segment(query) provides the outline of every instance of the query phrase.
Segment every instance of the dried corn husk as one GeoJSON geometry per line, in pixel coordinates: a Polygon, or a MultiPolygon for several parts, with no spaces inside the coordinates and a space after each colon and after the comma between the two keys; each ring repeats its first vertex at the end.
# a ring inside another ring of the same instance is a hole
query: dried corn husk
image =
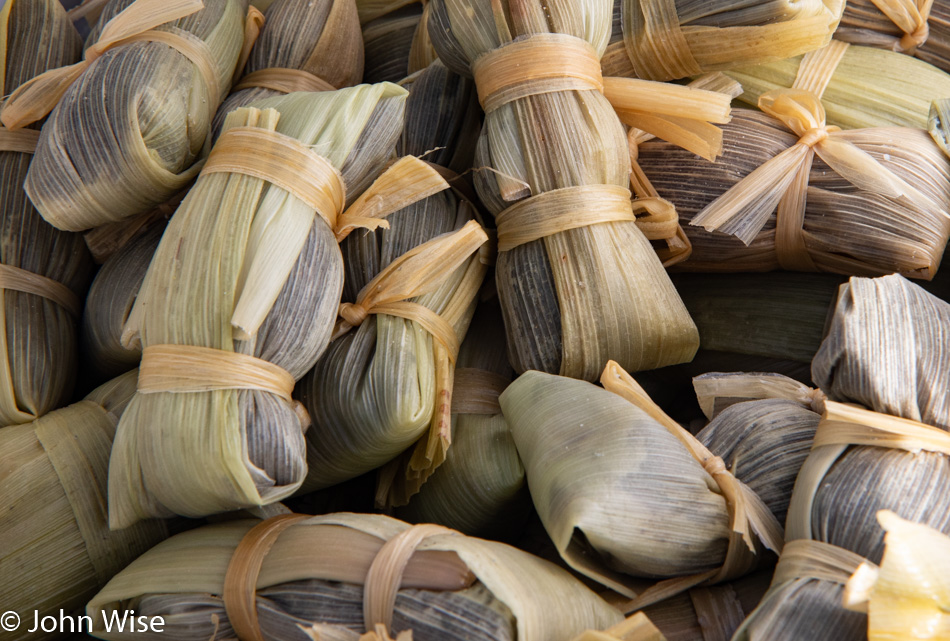
{"type": "Polygon", "coordinates": [[[243,45],[245,3],[237,0],[112,0],[104,9],[99,22],[88,38],[86,59],[95,61],[56,71],[19,88],[6,103],[0,116],[7,127],[20,126],[41,117],[55,104],[43,131],[24,187],[41,215],[55,227],[76,231],[139,214],[169,199],[197,174],[214,110],[225,96],[243,45]],[[130,42],[107,48],[114,40],[147,30],[153,23],[158,25],[147,38],[176,36],[196,50],[201,67],[165,42],[130,42]]]}
{"type": "Polygon", "coordinates": [[[436,191],[447,186],[430,168],[400,161],[366,191],[366,186],[387,160],[399,134],[406,92],[390,83],[319,93],[296,93],[265,100],[257,107],[233,111],[201,177],[169,224],[151,264],[122,338],[128,346],[139,340],[144,348],[140,389],[120,424],[110,470],[110,517],[115,528],[148,516],[175,513],[193,516],[269,504],[291,495],[306,474],[304,432],[309,420],[290,396],[294,381],[305,375],[329,342],[343,284],[343,260],[336,242],[355,226],[381,225],[391,203],[395,209],[419,196],[413,182],[410,196],[392,187],[405,174],[436,191]],[[289,166],[274,158],[295,149],[289,166]],[[355,203],[342,213],[344,191],[355,203]],[[247,171],[264,171],[265,180],[247,171]],[[245,158],[240,150],[254,148],[245,158]],[[246,148],[241,141],[254,136],[246,148]]]}
{"type": "MultiPolygon", "coordinates": [[[[931,100],[950,96],[950,75],[925,62],[891,52],[862,46],[849,46],[834,72],[822,98],[829,124],[847,128],[888,127],[896,126],[926,128],[931,100]]],[[[762,94],[775,89],[792,86],[800,67],[802,56],[760,65],[730,70],[726,74],[740,82],[745,92],[739,99],[755,107],[762,94]]]]}
{"type": "MultiPolygon", "coordinates": [[[[450,442],[452,375],[459,342],[464,338],[490,257],[484,232],[474,220],[474,206],[455,191],[442,191],[391,215],[391,230],[354,233],[342,243],[346,274],[341,315],[346,320],[327,352],[297,389],[314,422],[307,439],[309,472],[304,491],[327,487],[370,471],[401,456],[381,474],[378,501],[387,505],[403,505],[442,461],[450,442]],[[440,316],[448,324],[439,329],[413,313],[407,316],[395,308],[407,305],[417,310],[419,305],[440,316]],[[361,323],[359,308],[369,310],[376,304],[384,305],[361,323]],[[359,323],[355,331],[341,335],[359,323]]],[[[431,149],[445,147],[424,158],[450,164],[470,156],[464,124],[469,123],[475,106],[472,84],[434,63],[413,81],[406,107],[406,121],[399,152],[419,156],[431,149]]],[[[444,167],[439,173],[451,175],[444,167]]]]}
{"type": "MultiPolygon", "coordinates": [[[[68,402],[74,386],[77,362],[77,323],[81,310],[81,299],[91,276],[92,263],[80,235],[58,231],[41,219],[22,188],[32,157],[31,150],[39,133],[33,129],[15,132],[0,127],[0,269],[0,385],[0,425],[26,423],[68,402]]],[[[18,85],[50,68],[74,62],[80,54],[80,41],[58,0],[9,0],[0,9],[0,95],[6,96],[18,85]]]]}
{"type": "MultiPolygon", "coordinates": [[[[476,186],[483,201],[501,222],[496,281],[503,310],[512,364],[517,372],[534,369],[594,380],[610,357],[632,370],[650,369],[691,359],[698,344],[695,329],[650,245],[626,210],[629,160],[623,130],[606,99],[587,81],[576,83],[571,71],[544,68],[554,59],[599,75],[599,58],[609,37],[611,2],[604,0],[587,0],[555,7],[537,1],[510,3],[481,0],[433,0],[430,35],[443,63],[462,74],[474,73],[487,113],[476,157],[476,186]],[[518,78],[494,70],[518,69],[518,78]],[[521,219],[539,222],[536,229],[521,219]]],[[[685,123],[704,140],[694,150],[709,157],[715,156],[716,123],[727,120],[727,95],[639,81],[607,79],[600,82],[628,123],[669,137],[685,123]],[[683,118],[652,112],[675,106],[683,118]]]]}
{"type": "Polygon", "coordinates": [[[430,13],[427,1],[417,0],[356,0],[366,54],[364,82],[399,81],[425,68],[438,58],[428,34],[428,17],[430,13]]]}
{"type": "Polygon", "coordinates": [[[160,242],[165,225],[153,225],[118,251],[103,264],[89,290],[83,315],[81,331],[81,349],[84,373],[96,381],[106,379],[137,367],[141,359],[141,348],[137,345],[127,347],[122,344],[122,332],[129,317],[152,258],[160,242]]]}
{"type": "Polygon", "coordinates": [[[727,472],[722,462],[652,403],[629,376],[612,362],[601,379],[611,392],[585,382],[538,372],[523,373],[499,398],[524,464],[536,510],[560,553],[574,569],[627,596],[638,596],[629,609],[637,609],[707,581],[723,581],[747,573],[761,557],[760,540],[773,549],[781,549],[782,529],[760,499],[727,472]],[[657,578],[678,577],[649,589],[631,577],[657,578]]]}
{"type": "Polygon", "coordinates": [[[670,80],[772,60],[780,60],[817,49],[827,44],[836,28],[845,4],[844,0],[774,0],[766,2],[746,2],[742,0],[699,1],[693,0],[614,0],[614,30],[602,62],[606,74],[655,80],[670,80]]]}
{"type": "Polygon", "coordinates": [[[453,406],[452,445],[443,464],[404,508],[396,510],[397,517],[414,523],[427,522],[441,524],[471,535],[495,539],[510,539],[520,534],[530,513],[530,500],[525,483],[525,472],[498,401],[498,396],[511,381],[512,371],[508,361],[500,310],[495,300],[480,303],[460,352],[453,390],[453,406]]]}
{"type": "Polygon", "coordinates": [[[267,9],[266,20],[252,49],[240,79],[236,81],[232,94],[226,98],[219,108],[214,123],[214,132],[219,132],[225,116],[234,109],[248,105],[254,101],[296,91],[321,91],[353,86],[361,81],[363,73],[363,51],[355,0],[279,0],[267,9]]]}
{"type": "Polygon", "coordinates": [[[4,513],[0,523],[0,573],[4,578],[0,596],[5,609],[21,614],[23,624],[17,633],[4,632],[7,640],[56,638],[57,634],[29,633],[35,609],[39,617],[78,614],[92,596],[134,558],[168,535],[163,521],[148,521],[121,532],[109,532],[105,501],[108,460],[116,423],[135,388],[136,372],[130,372],[96,389],[86,399],[29,423],[0,429],[0,509],[4,513]]]}
{"type": "Polygon", "coordinates": [[[86,610],[94,619],[96,637],[113,640],[136,636],[104,632],[101,613],[132,606],[138,614],[164,616],[166,634],[179,641],[256,637],[270,641],[325,639],[355,639],[354,634],[382,623],[382,634],[411,630],[414,641],[473,640],[566,641],[586,629],[601,629],[621,621],[620,614],[561,569],[506,545],[467,537],[436,525],[411,526],[384,516],[343,513],[319,517],[285,516],[262,523],[249,537],[255,522],[232,522],[203,528],[176,536],[139,558],[91,601],[86,610]]]}
{"type": "Polygon", "coordinates": [[[880,568],[874,568],[872,564],[865,563],[856,570],[847,584],[844,598],[846,607],[868,613],[868,641],[884,641],[894,639],[950,639],[950,617],[946,605],[950,592],[950,538],[932,528],[905,520],[890,511],[882,510],[876,516],[885,531],[885,552],[880,568]]]}

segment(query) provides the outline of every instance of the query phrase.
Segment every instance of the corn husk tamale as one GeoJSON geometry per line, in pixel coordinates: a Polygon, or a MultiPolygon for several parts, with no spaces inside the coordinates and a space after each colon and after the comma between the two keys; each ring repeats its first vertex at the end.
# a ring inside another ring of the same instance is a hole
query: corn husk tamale
{"type": "Polygon", "coordinates": [[[28,424],[0,429],[0,536],[0,574],[5,578],[0,593],[5,609],[19,613],[24,621],[18,632],[6,631],[3,638],[8,640],[56,638],[57,634],[29,633],[35,609],[39,617],[78,614],[93,595],[134,558],[168,535],[163,521],[149,521],[120,532],[109,532],[105,500],[109,455],[117,420],[135,389],[136,372],[130,372],[102,386],[76,404],[55,411],[28,424]]]}
{"type": "MultiPolygon", "coordinates": [[[[845,128],[889,127],[893,126],[926,128],[931,100],[950,96],[950,75],[931,65],[907,56],[874,48],[853,45],[849,47],[833,73],[822,98],[827,114],[828,123],[845,128]]],[[[792,86],[801,66],[802,56],[774,62],[731,70],[725,73],[740,83],[746,92],[739,99],[755,107],[761,95],[771,90],[792,86]]]]}
{"type": "MultiPolygon", "coordinates": [[[[389,463],[380,476],[379,502],[388,505],[404,504],[443,460],[451,439],[451,400],[453,372],[459,342],[464,339],[490,258],[485,233],[474,219],[474,206],[454,191],[443,191],[392,214],[390,230],[354,233],[341,244],[346,272],[340,330],[325,354],[298,387],[299,395],[315,422],[307,434],[309,471],[305,491],[331,486],[389,463]],[[407,305],[415,310],[407,315],[393,308],[407,305]],[[433,313],[442,319],[424,319],[433,313]]],[[[450,162],[455,145],[464,142],[468,134],[460,125],[469,121],[469,111],[476,109],[471,82],[434,63],[413,81],[406,109],[406,122],[399,152],[418,156],[433,148],[446,147],[424,157],[435,162],[450,162]]]]}
{"type": "MultiPolygon", "coordinates": [[[[41,218],[22,188],[39,132],[32,128],[17,132],[0,127],[0,289],[0,425],[25,423],[67,403],[73,390],[77,364],[77,323],[81,310],[81,298],[90,279],[92,263],[80,235],[55,230],[41,218]]],[[[50,68],[74,62],[80,55],[80,41],[58,0],[10,0],[0,7],[0,95],[6,96],[18,85],[50,68]]]]}
{"type": "Polygon", "coordinates": [[[197,174],[214,111],[227,92],[244,41],[244,3],[240,0],[134,0],[111,0],[88,40],[84,63],[52,71],[18,88],[4,105],[0,118],[7,127],[18,127],[40,118],[55,106],[45,124],[24,187],[40,214],[57,228],[77,231],[142,213],[169,199],[197,174]],[[129,43],[123,39],[143,32],[140,39],[129,43]],[[193,60],[179,50],[188,50],[193,60]]]}
{"type": "Polygon", "coordinates": [[[523,373],[499,398],[524,465],[536,510],[563,558],[572,568],[627,596],[637,597],[632,610],[706,582],[728,580],[746,574],[764,556],[760,541],[775,551],[781,549],[782,529],[764,503],[727,471],[723,462],[659,409],[627,374],[612,362],[601,378],[607,390],[586,382],[539,372],[523,373]],[[647,590],[647,583],[632,578],[669,579],[647,590]]]}
{"type": "Polygon", "coordinates": [[[355,227],[385,225],[386,205],[398,208],[420,196],[448,187],[439,175],[419,161],[397,163],[367,189],[368,183],[382,170],[400,132],[406,91],[385,83],[322,93],[292,93],[232,112],[202,174],[170,222],[150,266],[122,338],[127,346],[139,341],[144,347],[139,391],[120,423],[110,470],[110,515],[116,528],[148,516],[172,513],[195,516],[273,503],[293,494],[306,474],[303,432],[310,420],[291,396],[293,385],[314,364],[330,340],[343,286],[343,258],[336,243],[355,227]],[[393,189],[393,181],[408,174],[413,181],[408,188],[393,189]],[[344,194],[354,203],[344,212],[344,194]]]}
{"type": "Polygon", "coordinates": [[[749,2],[742,0],[614,0],[614,32],[601,62],[606,74],[654,80],[672,80],[772,60],[779,60],[817,50],[829,42],[841,16],[845,0],[772,0],[764,2],[749,2]]]}
{"type": "Polygon", "coordinates": [[[218,109],[213,128],[218,133],[225,116],[234,109],[247,105],[254,101],[296,91],[321,91],[353,86],[361,81],[363,74],[363,51],[356,8],[354,0],[279,0],[267,9],[265,22],[250,53],[241,78],[236,81],[231,95],[226,98],[218,109]]]}
{"type": "Polygon", "coordinates": [[[399,81],[425,68],[438,57],[432,46],[428,33],[428,18],[430,11],[425,0],[356,0],[366,55],[364,82],[399,81]]]}
{"type": "MultiPolygon", "coordinates": [[[[627,207],[630,163],[623,130],[611,108],[620,94],[635,99],[675,90],[658,83],[614,79],[574,82],[571,70],[545,68],[554,60],[600,74],[599,59],[609,37],[611,2],[591,0],[552,7],[538,1],[434,0],[429,30],[442,62],[459,73],[474,74],[486,115],[476,156],[476,184],[480,197],[499,222],[499,249],[496,280],[508,337],[510,359],[516,372],[536,369],[593,381],[611,357],[630,370],[650,369],[691,359],[697,346],[696,330],[651,247],[627,207]],[[595,88],[603,85],[613,104],[595,88]]],[[[684,93],[672,102],[684,106],[710,99],[727,110],[727,96],[678,87],[684,93]]],[[[708,120],[696,125],[718,135],[708,120]]],[[[654,110],[640,105],[643,113],[654,110]]]]}
{"type": "Polygon", "coordinates": [[[413,641],[515,641],[568,641],[585,629],[601,629],[620,622],[621,614],[563,570],[504,544],[470,538],[437,525],[412,526],[384,516],[343,513],[317,517],[289,515],[261,523],[242,521],[211,526],[178,535],[149,551],[113,580],[88,604],[87,611],[94,619],[94,636],[112,640],[135,638],[135,634],[107,633],[102,616],[131,607],[140,615],[164,617],[164,634],[181,641],[255,637],[269,641],[358,639],[360,631],[374,631],[379,624],[394,635],[411,629],[413,641]]]}
{"type": "Polygon", "coordinates": [[[480,303],[460,352],[453,390],[453,408],[452,445],[444,462],[406,506],[395,511],[398,517],[413,523],[438,523],[470,535],[500,540],[510,540],[520,534],[530,513],[530,500],[525,483],[525,473],[506,422],[498,404],[498,396],[511,381],[512,371],[508,361],[501,316],[496,299],[480,303]]]}
{"type": "Polygon", "coordinates": [[[90,287],[83,314],[81,330],[81,344],[82,368],[85,375],[96,381],[107,379],[137,367],[141,359],[141,348],[137,345],[127,347],[122,344],[122,332],[129,317],[152,258],[160,242],[165,225],[154,225],[124,246],[103,264],[90,287]]]}

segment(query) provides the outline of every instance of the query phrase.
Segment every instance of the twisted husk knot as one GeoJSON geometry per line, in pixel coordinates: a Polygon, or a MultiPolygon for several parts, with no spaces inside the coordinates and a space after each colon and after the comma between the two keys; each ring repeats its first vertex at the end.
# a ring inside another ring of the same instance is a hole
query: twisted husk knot
{"type": "Polygon", "coordinates": [[[341,318],[348,324],[354,327],[360,326],[364,322],[368,315],[368,311],[362,306],[358,304],[348,303],[342,303],[339,308],[338,313],[341,318]]]}

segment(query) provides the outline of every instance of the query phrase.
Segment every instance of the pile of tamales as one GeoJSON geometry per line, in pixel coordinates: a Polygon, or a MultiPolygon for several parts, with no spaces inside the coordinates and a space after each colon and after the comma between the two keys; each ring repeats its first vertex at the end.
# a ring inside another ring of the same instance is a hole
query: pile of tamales
{"type": "Polygon", "coordinates": [[[940,266],[950,238],[950,39],[950,6],[939,0],[8,0],[0,8],[0,477],[0,636],[5,638],[215,641],[845,641],[950,638],[950,268],[940,266]]]}

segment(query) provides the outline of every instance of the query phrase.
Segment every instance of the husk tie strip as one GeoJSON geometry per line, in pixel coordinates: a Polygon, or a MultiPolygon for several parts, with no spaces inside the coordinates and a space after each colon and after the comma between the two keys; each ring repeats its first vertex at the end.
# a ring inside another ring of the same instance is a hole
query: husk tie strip
{"type": "Polygon", "coordinates": [[[298,69],[272,67],[258,70],[245,75],[233,88],[234,91],[251,88],[259,87],[281,92],[286,94],[301,91],[315,92],[324,91],[331,91],[338,89],[326,81],[306,71],[298,69]]]}
{"type": "Polygon", "coordinates": [[[0,289],[17,291],[37,295],[52,301],[67,310],[73,317],[78,319],[81,315],[82,303],[75,293],[60,282],[11,265],[0,264],[0,289]]]}
{"type": "Polygon", "coordinates": [[[198,70],[212,99],[207,102],[212,115],[221,92],[215,69],[214,58],[205,42],[185,31],[158,31],[156,27],[192,14],[204,7],[202,0],[137,0],[107,23],[98,41],[85,50],[83,61],[70,66],[54,69],[33,78],[14,91],[0,112],[0,120],[9,129],[17,129],[42,119],[51,111],[73,83],[103,54],[114,48],[135,42],[158,42],[172,47],[188,58],[198,70]]]}
{"type": "Polygon", "coordinates": [[[5,127],[0,127],[0,151],[7,151],[32,154],[35,153],[36,148],[40,135],[40,131],[31,129],[26,129],[12,130],[5,127]]]}
{"type": "Polygon", "coordinates": [[[929,36],[929,26],[928,22],[933,4],[933,0],[872,0],[870,1],[905,34],[895,43],[895,51],[913,55],[919,47],[925,44],[929,36]]]}

